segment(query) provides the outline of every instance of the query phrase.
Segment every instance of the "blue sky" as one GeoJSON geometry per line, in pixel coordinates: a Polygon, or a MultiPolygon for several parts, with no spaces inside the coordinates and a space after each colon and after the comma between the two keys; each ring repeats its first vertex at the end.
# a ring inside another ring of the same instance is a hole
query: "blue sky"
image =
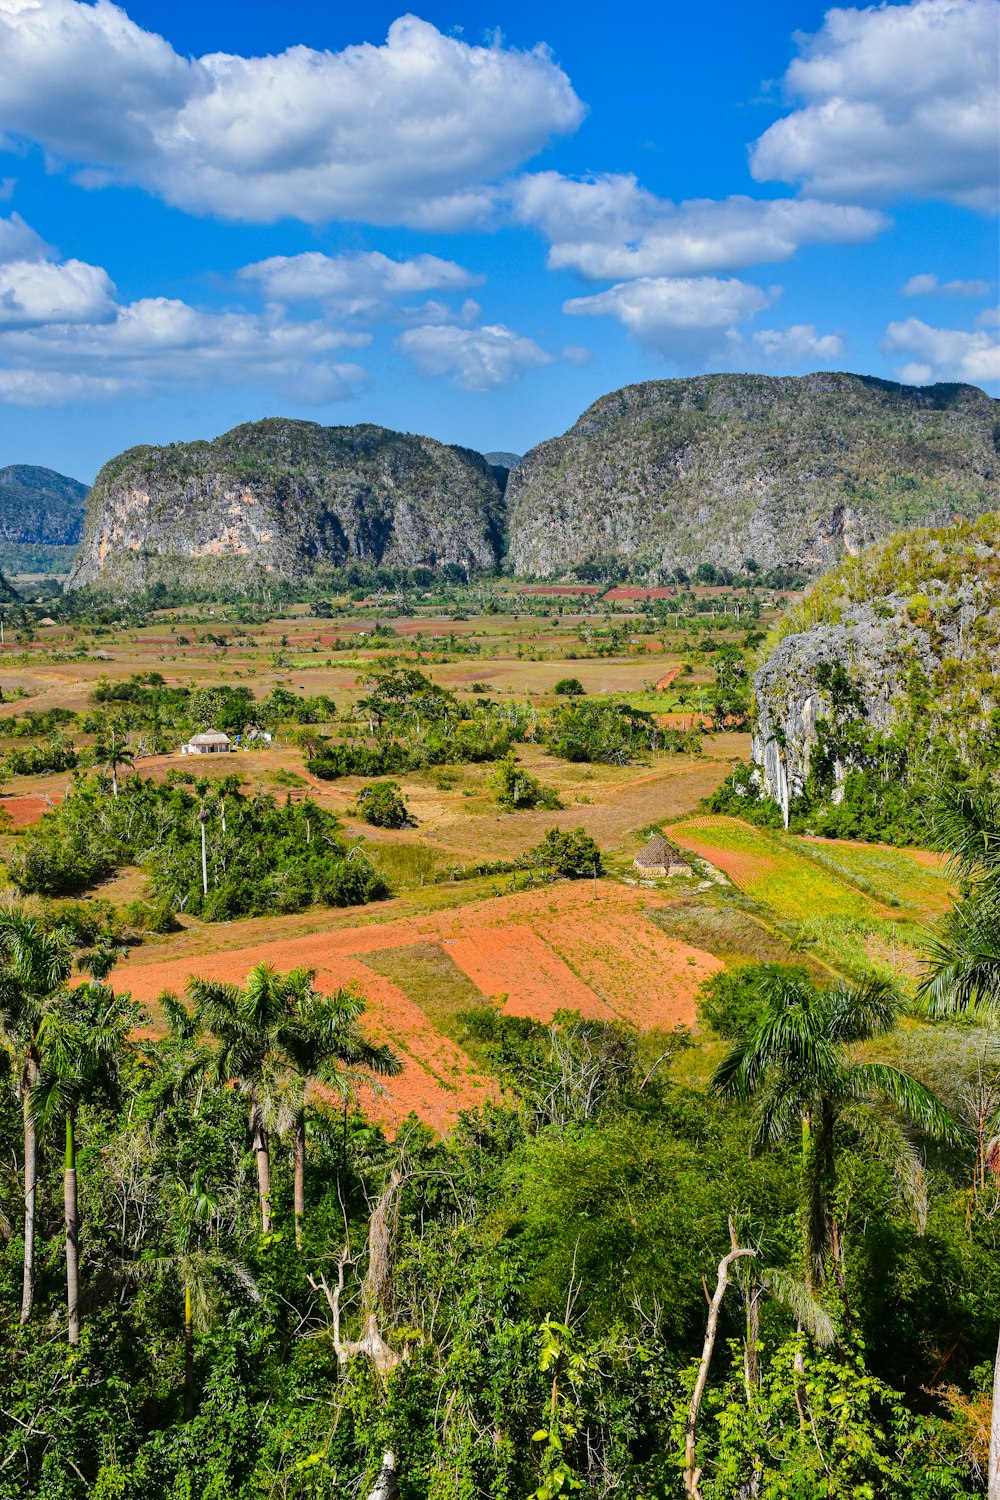
{"type": "Polygon", "coordinates": [[[997,0],[937,0],[833,10],[801,0],[766,4],[461,4],[321,6],[291,0],[279,7],[134,0],[126,9],[74,0],[0,0],[0,463],[41,463],[86,479],[125,446],[213,436],[240,422],[280,413],[332,424],[372,421],[482,448],[521,450],[564,429],[599,395],[633,381],[716,369],[795,374],[822,368],[855,370],[919,383],[958,379],[1000,390],[997,311],[997,0]]]}

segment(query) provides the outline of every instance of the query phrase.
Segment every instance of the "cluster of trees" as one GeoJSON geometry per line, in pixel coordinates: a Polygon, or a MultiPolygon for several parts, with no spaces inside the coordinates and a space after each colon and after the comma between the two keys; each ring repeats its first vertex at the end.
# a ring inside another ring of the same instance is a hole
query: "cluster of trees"
{"type": "MultiPolygon", "coordinates": [[[[1000,1303],[1000,1220],[996,1179],[977,1151],[975,1076],[943,1077],[938,1096],[893,1062],[901,999],[883,983],[815,987],[804,970],[748,969],[711,982],[703,1014],[730,1041],[706,1088],[688,1086],[692,1040],[559,1013],[548,1025],[481,1003],[460,1018],[468,1054],[503,1084],[502,1100],[465,1115],[443,1140],[410,1119],[390,1141],[349,1104],[362,1077],[393,1072],[397,1059],[361,1035],[358,997],[316,995],[312,975],[256,969],[242,988],[192,980],[186,1004],[164,997],[165,1034],[156,1042],[128,1035],[128,1001],[112,1002],[99,954],[90,979],[71,990],[64,942],[17,918],[0,925],[0,1013],[10,1065],[0,1087],[0,1210],[11,1229],[0,1244],[1,1500],[175,1500],[399,1492],[400,1500],[446,1500],[457,1495],[728,1500],[740,1495],[808,1500],[962,1500],[987,1488],[991,1369],[1000,1303]],[[55,1336],[73,1329],[67,1269],[78,1251],[75,1345],[55,1336]],[[71,1112],[72,1161],[54,1144],[71,1112]]],[[[925,993],[933,1008],[993,1016],[1000,999],[997,958],[1000,807],[996,799],[954,799],[941,828],[970,883],[932,952],[925,993]]]]}
{"type": "Polygon", "coordinates": [[[190,784],[177,772],[162,785],[134,775],[119,783],[116,776],[77,777],[66,800],[20,837],[8,858],[9,874],[21,891],[52,897],[81,892],[125,865],[140,865],[148,871],[151,901],[169,912],[187,912],[209,920],[228,920],[238,916],[298,911],[312,904],[355,905],[388,895],[388,889],[359,846],[348,846],[335,816],[308,800],[280,804],[267,793],[243,794],[238,776],[190,784]]]}

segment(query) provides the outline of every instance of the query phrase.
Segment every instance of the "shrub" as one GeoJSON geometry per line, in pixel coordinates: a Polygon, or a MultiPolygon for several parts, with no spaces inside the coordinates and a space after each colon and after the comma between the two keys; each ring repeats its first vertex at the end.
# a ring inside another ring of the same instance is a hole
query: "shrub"
{"type": "Polygon", "coordinates": [[[557,829],[550,829],[540,844],[530,851],[529,857],[538,867],[568,878],[596,878],[603,873],[603,863],[600,848],[581,826],[574,830],[562,832],[557,829]]]}
{"type": "Polygon", "coordinates": [[[574,677],[565,677],[556,682],[553,689],[554,693],[563,696],[582,696],[586,693],[581,681],[574,677]]]}
{"type": "Polygon", "coordinates": [[[514,752],[510,751],[498,764],[489,781],[495,790],[498,805],[508,811],[526,808],[541,807],[550,810],[560,809],[562,804],[555,789],[544,785],[518,765],[514,752]]]}
{"type": "Polygon", "coordinates": [[[356,799],[357,815],[370,826],[388,829],[401,829],[411,821],[406,803],[400,793],[399,784],[392,780],[372,783],[360,789],[356,799]]]}
{"type": "Polygon", "coordinates": [[[734,1039],[745,1035],[759,1019],[767,1004],[768,992],[782,982],[809,982],[810,976],[805,967],[768,963],[753,963],[718,972],[702,983],[698,1001],[698,1017],[722,1037],[734,1039]]]}

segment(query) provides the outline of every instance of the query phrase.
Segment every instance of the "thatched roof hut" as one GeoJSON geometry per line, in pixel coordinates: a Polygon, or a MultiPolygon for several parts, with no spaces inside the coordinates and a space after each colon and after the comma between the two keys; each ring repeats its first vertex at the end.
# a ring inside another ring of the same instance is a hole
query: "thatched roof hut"
{"type": "Polygon", "coordinates": [[[635,858],[634,865],[644,875],[657,878],[678,875],[692,875],[691,867],[675,847],[670,844],[663,836],[658,834],[653,836],[635,858]]]}

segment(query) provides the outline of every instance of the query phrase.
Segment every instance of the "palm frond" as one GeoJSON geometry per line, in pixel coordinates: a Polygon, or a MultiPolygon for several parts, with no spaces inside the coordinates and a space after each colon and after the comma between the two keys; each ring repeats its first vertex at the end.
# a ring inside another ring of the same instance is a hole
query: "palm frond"
{"type": "Polygon", "coordinates": [[[1000,793],[990,787],[982,785],[977,787],[943,786],[930,813],[932,846],[948,854],[950,867],[961,876],[984,874],[1000,868],[1000,793]]]}
{"type": "Polygon", "coordinates": [[[935,1017],[972,1012],[989,1012],[1000,1008],[1000,901],[993,892],[975,892],[960,902],[944,917],[927,943],[923,976],[918,987],[918,1000],[922,1008],[935,1017]]]}
{"type": "Polygon", "coordinates": [[[860,1063],[850,1069],[849,1082],[852,1095],[857,1100],[865,1100],[873,1096],[881,1097],[933,1139],[950,1144],[960,1144],[965,1138],[964,1129],[933,1093],[909,1074],[883,1063],[860,1063]]]}
{"type": "Polygon", "coordinates": [[[927,1206],[927,1181],[921,1157],[897,1121],[876,1108],[860,1103],[846,1107],[841,1116],[841,1125],[855,1132],[861,1153],[882,1162],[892,1174],[904,1205],[922,1234],[926,1228],[927,1206]]]}
{"type": "Polygon", "coordinates": [[[902,999],[897,989],[890,981],[873,976],[856,985],[839,985],[826,992],[823,1003],[827,1013],[824,1029],[827,1036],[833,1042],[849,1044],[885,1035],[896,1027],[903,1007],[902,999]]]}
{"type": "Polygon", "coordinates": [[[821,1347],[830,1347],[836,1341],[836,1330],[832,1319],[824,1306],[803,1280],[781,1269],[768,1268],[761,1272],[761,1279],[771,1293],[791,1314],[821,1347]]]}

